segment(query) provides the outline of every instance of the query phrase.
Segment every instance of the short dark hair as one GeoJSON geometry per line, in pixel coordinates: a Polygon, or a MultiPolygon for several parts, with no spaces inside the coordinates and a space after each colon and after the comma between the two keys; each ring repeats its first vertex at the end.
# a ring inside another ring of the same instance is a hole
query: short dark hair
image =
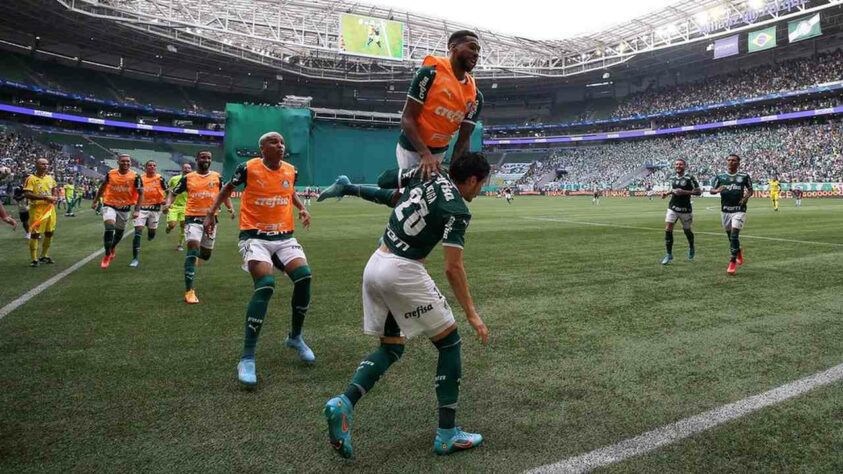
{"type": "Polygon", "coordinates": [[[683,158],[678,158],[674,161],[677,162],[675,161],[680,161],[687,166],[687,161],[683,158]]]}
{"type": "Polygon", "coordinates": [[[198,151],[196,155],[196,158],[198,158],[200,154],[206,153],[211,154],[209,155],[213,156],[213,154],[210,150],[204,149],[199,151],[198,151]]]}
{"type": "Polygon", "coordinates": [[[149,160],[143,165],[145,166],[151,163],[155,163],[157,166],[157,162],[154,160],[149,160]]]}
{"type": "Polygon", "coordinates": [[[739,155],[732,153],[727,156],[727,160],[730,157],[734,157],[739,161],[741,161],[741,157],[739,155]]]}
{"type": "Polygon", "coordinates": [[[490,175],[490,166],[484,154],[479,152],[467,152],[452,161],[449,167],[449,174],[453,181],[459,183],[464,183],[472,176],[477,177],[478,181],[483,181],[490,175]]]}
{"type": "Polygon", "coordinates": [[[478,35],[472,31],[468,30],[460,30],[451,34],[448,40],[447,44],[448,48],[449,48],[456,43],[462,42],[466,38],[470,37],[479,40],[478,35]]]}

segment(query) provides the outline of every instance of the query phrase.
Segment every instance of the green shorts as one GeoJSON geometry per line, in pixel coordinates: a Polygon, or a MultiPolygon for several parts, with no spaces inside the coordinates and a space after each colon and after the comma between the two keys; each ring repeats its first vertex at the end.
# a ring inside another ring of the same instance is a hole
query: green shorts
{"type": "Polygon", "coordinates": [[[175,208],[177,207],[171,207],[168,212],[167,217],[167,222],[183,222],[185,219],[185,213],[186,207],[175,208]]]}

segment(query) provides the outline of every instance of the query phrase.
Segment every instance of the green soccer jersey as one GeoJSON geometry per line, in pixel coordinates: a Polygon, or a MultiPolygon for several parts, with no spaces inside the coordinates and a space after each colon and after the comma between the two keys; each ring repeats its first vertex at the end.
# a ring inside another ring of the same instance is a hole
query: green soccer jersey
{"type": "Polygon", "coordinates": [[[417,180],[406,188],[394,209],[383,237],[383,241],[394,254],[410,259],[419,260],[426,257],[440,241],[445,246],[464,248],[465,234],[471,215],[457,187],[446,174],[440,174],[432,179],[422,182],[417,180]]]}
{"type": "MultiPolygon", "coordinates": [[[[673,191],[678,190],[692,191],[699,188],[699,184],[696,178],[693,175],[685,174],[681,176],[675,175],[670,180],[671,188],[673,191]]],[[[675,212],[680,213],[688,213],[692,212],[691,195],[676,196],[678,195],[672,195],[669,204],[669,208],[675,212]]]]}
{"type": "Polygon", "coordinates": [[[712,188],[724,187],[720,193],[721,197],[721,211],[727,213],[742,212],[746,212],[747,208],[746,204],[742,202],[744,195],[744,190],[748,189],[751,194],[753,190],[750,176],[745,173],[738,173],[732,174],[724,173],[716,176],[712,184],[712,188]]]}
{"type": "MultiPolygon", "coordinates": [[[[176,195],[171,206],[173,208],[184,208],[186,205],[187,197],[187,193],[181,193],[176,195]]],[[[174,190],[179,184],[183,177],[184,176],[180,174],[172,177],[168,180],[167,186],[169,190],[174,190]]]]}

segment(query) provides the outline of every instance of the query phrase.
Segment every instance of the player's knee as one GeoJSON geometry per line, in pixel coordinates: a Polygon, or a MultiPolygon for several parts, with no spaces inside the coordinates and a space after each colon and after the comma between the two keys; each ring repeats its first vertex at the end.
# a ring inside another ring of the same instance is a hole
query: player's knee
{"type": "Polygon", "coordinates": [[[212,253],[212,249],[210,249],[202,247],[200,250],[199,254],[199,258],[205,261],[208,261],[211,257],[212,253]]]}
{"type": "Polygon", "coordinates": [[[104,225],[105,229],[107,232],[111,232],[115,231],[115,227],[114,222],[110,221],[106,221],[104,225]]]}
{"type": "Polygon", "coordinates": [[[138,237],[141,237],[142,235],[142,227],[135,227],[134,231],[134,235],[138,237]]]}
{"type": "Polygon", "coordinates": [[[295,285],[301,282],[310,281],[312,277],[311,268],[306,264],[300,266],[293,270],[289,272],[288,276],[295,285]]]}
{"type": "Polygon", "coordinates": [[[255,292],[264,291],[268,292],[270,294],[274,291],[275,285],[275,279],[274,275],[270,274],[259,277],[259,278],[254,281],[255,292]]]}
{"type": "Polygon", "coordinates": [[[381,348],[392,358],[392,362],[397,362],[403,355],[405,348],[404,344],[385,343],[381,343],[381,348]]]}
{"type": "Polygon", "coordinates": [[[52,238],[54,234],[54,232],[45,232],[44,235],[47,238],[52,238]]]}

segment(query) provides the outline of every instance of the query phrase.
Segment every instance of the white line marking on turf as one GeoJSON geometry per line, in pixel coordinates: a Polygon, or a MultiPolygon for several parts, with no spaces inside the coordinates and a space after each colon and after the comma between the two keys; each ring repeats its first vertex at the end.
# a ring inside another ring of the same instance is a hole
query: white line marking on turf
{"type": "MultiPolygon", "coordinates": [[[[563,219],[538,217],[523,217],[524,219],[542,221],[565,223],[581,225],[627,229],[635,230],[658,231],[663,231],[663,228],[655,228],[635,226],[579,221],[563,219]]],[[[839,247],[843,247],[843,243],[820,242],[758,236],[741,234],[741,238],[764,240],[783,242],[805,244],[826,246],[839,247]]],[[[710,232],[694,231],[695,234],[722,236],[722,233],[710,232]]]]}
{"type": "Polygon", "coordinates": [[[72,266],[66,269],[44,282],[29,291],[0,309],[0,320],[19,307],[23,305],[33,298],[59,281],[73,272],[77,270],[104,252],[104,250],[100,249],[81,260],[72,266]]]}
{"type": "Polygon", "coordinates": [[[843,379],[843,363],[829,369],[773,389],[676,422],[606,447],[552,464],[532,469],[527,473],[579,473],[586,472],[644,454],[736,419],[806,393],[812,390],[838,381],[843,379]]]}

